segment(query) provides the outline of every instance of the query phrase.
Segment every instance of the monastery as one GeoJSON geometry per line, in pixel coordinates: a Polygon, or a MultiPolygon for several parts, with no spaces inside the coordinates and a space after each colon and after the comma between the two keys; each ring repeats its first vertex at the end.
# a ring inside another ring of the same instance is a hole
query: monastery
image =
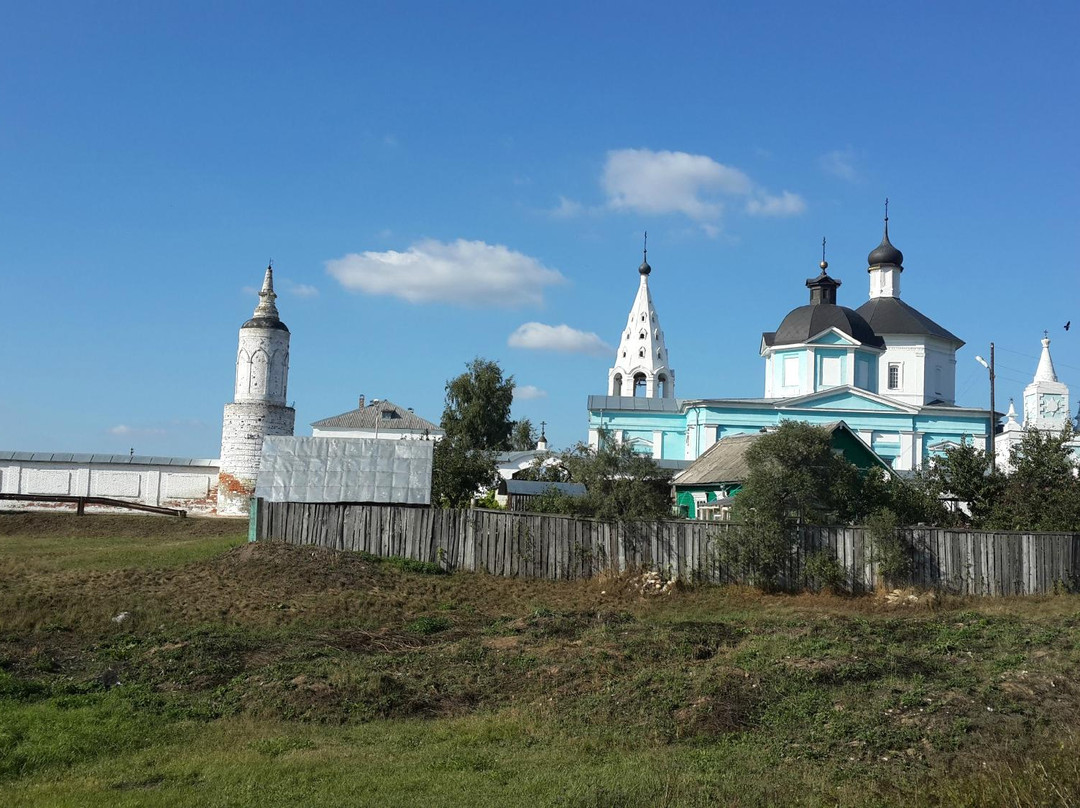
{"type": "Polygon", "coordinates": [[[900,298],[904,255],[890,242],[887,215],[882,240],[868,255],[869,298],[856,310],[837,303],[840,280],[830,275],[823,256],[818,275],[805,281],[810,301],[790,311],[775,329],[762,333],[759,352],[764,362],[764,390],[761,398],[676,398],[676,377],[649,286],[652,269],[646,258],[639,268],[639,287],[621,336],[605,394],[588,397],[590,446],[597,447],[602,430],[667,464],[677,467],[695,459],[722,437],[760,432],[788,418],[823,425],[842,421],[897,472],[915,470],[950,446],[970,444],[987,449],[992,419],[988,410],[955,405],[956,353],[965,342],[900,298]]]}
{"type": "MultiPolygon", "coordinates": [[[[652,270],[646,256],[639,268],[638,287],[602,395],[588,396],[589,443],[596,448],[604,431],[671,467],[683,468],[723,437],[756,434],[790,418],[834,428],[839,421],[897,472],[916,470],[951,446],[989,447],[991,414],[986,410],[955,405],[956,354],[964,341],[900,298],[904,256],[890,241],[887,216],[881,243],[867,255],[868,297],[856,310],[837,303],[841,280],[829,274],[824,255],[817,275],[805,281],[810,301],[789,311],[774,330],[763,331],[758,349],[765,368],[761,398],[677,398],[675,372],[649,285],[652,270]]],[[[224,407],[220,459],[0,451],[0,493],[75,496],[101,496],[220,514],[247,514],[267,436],[293,436],[296,412],[287,405],[290,333],[277,310],[272,268],[267,267],[254,313],[239,329],[232,401],[224,407]]],[[[1049,350],[1050,340],[1044,337],[1038,368],[1023,394],[1023,424],[1011,404],[995,441],[997,464],[1007,469],[1010,451],[1028,429],[1060,430],[1069,424],[1069,389],[1057,376],[1049,350]]],[[[439,427],[390,402],[360,400],[358,409],[313,423],[313,437],[440,438],[439,427]]],[[[500,472],[505,479],[535,458],[536,451],[500,456],[500,472]]],[[[1080,458],[1080,437],[1072,441],[1074,453],[1080,458]]]]}

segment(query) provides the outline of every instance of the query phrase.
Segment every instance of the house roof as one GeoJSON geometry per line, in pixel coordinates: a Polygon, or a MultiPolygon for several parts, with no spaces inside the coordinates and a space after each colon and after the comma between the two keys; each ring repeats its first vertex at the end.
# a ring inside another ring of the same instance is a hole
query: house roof
{"type": "Polygon", "coordinates": [[[507,494],[532,496],[542,494],[551,489],[555,489],[561,493],[571,496],[583,496],[586,492],[586,487],[580,483],[571,483],[544,481],[535,481],[515,480],[511,479],[505,482],[507,494]]]}
{"type": "Polygon", "coordinates": [[[688,468],[676,475],[673,481],[677,486],[704,485],[719,483],[736,482],[745,480],[749,472],[745,457],[747,450],[763,433],[754,433],[743,435],[734,435],[720,439],[695,460],[688,468]]]}
{"type": "Polygon", "coordinates": [[[442,430],[435,424],[388,400],[374,400],[365,406],[338,415],[313,422],[311,427],[322,428],[374,429],[425,432],[442,434],[442,430]]]}
{"type": "MultiPolygon", "coordinates": [[[[746,460],[747,449],[765,433],[758,432],[750,434],[728,436],[717,441],[685,470],[674,477],[673,484],[679,487],[741,482],[747,478],[749,470],[746,460]]],[[[843,421],[836,421],[822,426],[833,436],[838,432],[846,433],[866,454],[871,463],[891,472],[890,467],[843,421]]]]}

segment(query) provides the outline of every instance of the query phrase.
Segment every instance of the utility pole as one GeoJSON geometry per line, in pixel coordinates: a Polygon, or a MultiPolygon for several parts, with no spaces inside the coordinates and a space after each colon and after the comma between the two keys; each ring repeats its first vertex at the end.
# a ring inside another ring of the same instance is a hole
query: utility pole
{"type": "Polygon", "coordinates": [[[990,360],[988,364],[980,355],[974,358],[987,369],[989,373],[990,397],[990,424],[988,453],[990,458],[990,468],[992,473],[996,468],[996,425],[995,402],[995,344],[990,342],[990,360]]]}

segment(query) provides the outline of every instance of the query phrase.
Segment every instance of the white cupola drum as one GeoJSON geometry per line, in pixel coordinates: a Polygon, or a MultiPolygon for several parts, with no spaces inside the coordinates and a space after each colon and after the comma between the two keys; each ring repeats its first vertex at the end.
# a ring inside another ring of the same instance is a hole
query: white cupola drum
{"type": "Polygon", "coordinates": [[[616,396],[673,399],[675,395],[675,372],[670,366],[662,328],[651,298],[648,282],[652,269],[647,263],[647,245],[639,269],[639,287],[618,346],[614,365],[608,373],[608,395],[616,396]]]}
{"type": "Polygon", "coordinates": [[[240,327],[234,379],[234,402],[225,406],[222,437],[218,499],[218,513],[246,513],[257,477],[263,441],[266,435],[294,435],[295,411],[286,405],[289,361],[290,331],[280,319],[275,302],[272,267],[268,265],[253,316],[240,327]]]}

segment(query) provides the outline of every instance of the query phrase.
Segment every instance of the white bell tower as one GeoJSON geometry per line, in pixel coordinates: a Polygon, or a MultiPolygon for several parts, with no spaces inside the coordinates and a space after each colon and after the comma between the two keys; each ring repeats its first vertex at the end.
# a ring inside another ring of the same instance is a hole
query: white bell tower
{"type": "Polygon", "coordinates": [[[675,398],[675,373],[669,364],[669,357],[657,314],[653,305],[648,284],[651,268],[647,261],[647,241],[643,261],[639,268],[640,279],[638,291],[629,315],[627,323],[620,340],[614,365],[609,371],[607,394],[613,396],[657,398],[675,398]]]}
{"type": "Polygon", "coordinates": [[[268,266],[253,317],[242,325],[239,332],[233,402],[225,406],[223,422],[217,511],[221,514],[246,514],[257,477],[264,437],[268,435],[294,435],[295,410],[286,405],[290,333],[279,317],[275,302],[272,268],[268,266]]]}

